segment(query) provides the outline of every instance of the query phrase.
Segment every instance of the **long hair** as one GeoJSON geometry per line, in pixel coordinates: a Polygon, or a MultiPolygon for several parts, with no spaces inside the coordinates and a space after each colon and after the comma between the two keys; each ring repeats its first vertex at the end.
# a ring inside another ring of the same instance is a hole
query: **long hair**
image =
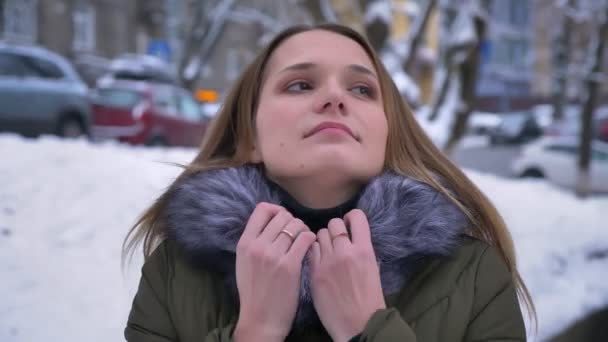
{"type": "Polygon", "coordinates": [[[157,245],[165,238],[166,228],[161,216],[172,190],[180,180],[200,171],[246,165],[249,160],[254,141],[254,121],[266,66],[272,54],[282,42],[296,34],[313,30],[324,30],[342,35],[355,41],[366,51],[378,74],[382,97],[389,128],[384,168],[428,184],[446,196],[465,213],[471,223],[467,233],[496,247],[511,273],[519,296],[525,304],[530,318],[535,321],[536,313],[529,293],[517,269],[513,242],[505,223],[494,206],[472,181],[439,150],[421,128],[377,55],[364,37],[350,28],[334,24],[323,24],[314,26],[297,26],[286,29],[277,35],[247,67],[228,94],[202,143],[199,153],[162,195],[145,211],[128,233],[123,245],[123,261],[141,241],[145,257],[149,256],[157,245]]]}

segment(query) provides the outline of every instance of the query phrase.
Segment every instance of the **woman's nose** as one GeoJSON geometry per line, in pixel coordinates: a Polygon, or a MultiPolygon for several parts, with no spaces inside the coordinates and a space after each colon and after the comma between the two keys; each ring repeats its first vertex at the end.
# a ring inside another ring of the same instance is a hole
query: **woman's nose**
{"type": "Polygon", "coordinates": [[[336,101],[328,100],[323,106],[324,111],[333,107],[337,107],[337,109],[342,110],[344,109],[344,103],[340,101],[336,101]]]}
{"type": "Polygon", "coordinates": [[[339,88],[335,86],[333,87],[329,87],[319,100],[316,111],[320,113],[332,112],[333,111],[340,114],[345,114],[346,107],[345,106],[344,96],[339,88]]]}

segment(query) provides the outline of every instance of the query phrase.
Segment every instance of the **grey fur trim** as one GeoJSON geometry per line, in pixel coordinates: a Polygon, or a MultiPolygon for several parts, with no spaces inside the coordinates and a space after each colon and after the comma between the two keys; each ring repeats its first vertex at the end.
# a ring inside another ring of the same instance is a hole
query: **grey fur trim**
{"type": "MultiPolygon", "coordinates": [[[[370,181],[363,191],[356,206],[367,215],[370,225],[372,240],[380,270],[383,293],[389,295],[398,292],[415,271],[423,258],[435,256],[447,256],[456,246],[468,223],[465,215],[443,195],[428,185],[391,172],[385,172],[370,181]]],[[[234,296],[234,300],[238,301],[235,276],[235,255],[236,245],[251,213],[259,201],[280,204],[279,195],[272,190],[262,172],[255,166],[231,168],[201,172],[183,181],[172,191],[164,214],[168,238],[174,240],[189,258],[199,266],[223,274],[234,296]]],[[[294,326],[297,330],[319,322],[310,295],[309,269],[306,260],[303,265],[299,307],[294,326]]]]}

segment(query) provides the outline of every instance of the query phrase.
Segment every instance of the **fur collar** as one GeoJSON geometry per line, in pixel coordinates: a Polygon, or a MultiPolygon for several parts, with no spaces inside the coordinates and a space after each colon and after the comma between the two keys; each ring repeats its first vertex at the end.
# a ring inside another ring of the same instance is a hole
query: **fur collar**
{"type": "MultiPolygon", "coordinates": [[[[175,242],[191,261],[199,267],[218,272],[224,276],[234,300],[238,302],[235,273],[235,251],[238,240],[252,211],[259,202],[280,203],[279,196],[259,169],[253,165],[202,172],[198,173],[180,182],[171,192],[163,217],[168,227],[167,237],[175,242]]],[[[356,206],[365,212],[370,223],[372,240],[380,270],[382,286],[385,296],[399,291],[416,270],[422,258],[448,255],[456,247],[468,221],[461,211],[441,194],[428,185],[394,173],[386,172],[370,181],[361,194],[356,206]]],[[[299,306],[294,326],[296,330],[319,322],[312,302],[309,284],[309,270],[306,260],[303,266],[299,306]]]]}

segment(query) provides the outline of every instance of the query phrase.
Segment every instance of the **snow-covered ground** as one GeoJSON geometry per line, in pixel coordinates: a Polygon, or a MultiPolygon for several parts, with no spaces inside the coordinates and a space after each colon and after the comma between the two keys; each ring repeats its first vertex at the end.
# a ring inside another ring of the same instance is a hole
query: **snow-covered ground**
{"type": "MultiPolygon", "coordinates": [[[[51,137],[29,140],[12,135],[0,135],[0,306],[0,341],[123,341],[122,333],[139,276],[141,258],[135,258],[123,274],[120,265],[120,249],[124,236],[138,215],[178,175],[179,169],[162,162],[189,163],[196,151],[189,149],[165,149],[135,148],[112,143],[94,144],[84,141],[67,142],[51,137]]],[[[542,181],[505,180],[489,175],[468,171],[469,175],[496,204],[510,226],[516,244],[521,270],[536,303],[539,317],[538,337],[530,340],[543,340],[595,309],[608,305],[608,226],[602,220],[608,211],[608,198],[596,198],[583,201],[542,181]]]]}

